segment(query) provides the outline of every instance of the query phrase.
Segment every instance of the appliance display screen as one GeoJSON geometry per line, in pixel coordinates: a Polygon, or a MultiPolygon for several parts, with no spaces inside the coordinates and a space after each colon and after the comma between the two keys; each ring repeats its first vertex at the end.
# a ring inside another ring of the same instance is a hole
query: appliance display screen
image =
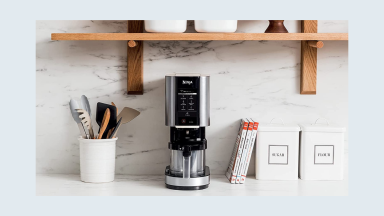
{"type": "Polygon", "coordinates": [[[176,93],[177,103],[177,125],[199,125],[198,119],[199,95],[199,77],[177,77],[177,89],[176,93]]]}

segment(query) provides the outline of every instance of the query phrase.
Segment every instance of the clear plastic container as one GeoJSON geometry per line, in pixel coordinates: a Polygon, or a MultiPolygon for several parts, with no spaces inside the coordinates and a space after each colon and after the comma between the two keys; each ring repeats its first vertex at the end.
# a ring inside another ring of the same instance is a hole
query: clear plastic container
{"type": "Polygon", "coordinates": [[[190,177],[194,177],[205,174],[204,173],[205,163],[205,150],[195,150],[191,152],[191,156],[187,158],[183,156],[183,151],[177,150],[171,150],[171,159],[170,170],[171,174],[175,176],[182,177],[185,173],[183,168],[186,167],[188,168],[188,172],[190,177]]]}

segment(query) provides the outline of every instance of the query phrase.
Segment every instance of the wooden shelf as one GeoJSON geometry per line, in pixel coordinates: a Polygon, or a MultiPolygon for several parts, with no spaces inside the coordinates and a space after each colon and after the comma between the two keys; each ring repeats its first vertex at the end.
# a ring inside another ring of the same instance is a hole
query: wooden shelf
{"type": "Polygon", "coordinates": [[[348,40],[348,33],[51,33],[51,40],[109,40],[144,41],[149,40],[153,41],[162,40],[299,40],[297,41],[306,40],[317,40],[321,41],[334,40],[348,40]]]}
{"type": "Polygon", "coordinates": [[[317,33],[317,20],[301,20],[301,33],[144,33],[144,20],[128,20],[128,33],[51,33],[51,40],[115,40],[128,41],[127,46],[127,92],[131,95],[139,95],[143,94],[143,41],[163,41],[186,40],[192,41],[197,40],[201,41],[220,40],[242,40],[255,41],[260,40],[301,41],[301,71],[300,94],[316,94],[317,76],[317,49],[323,47],[324,43],[321,41],[340,40],[348,41],[348,33],[317,33]]]}

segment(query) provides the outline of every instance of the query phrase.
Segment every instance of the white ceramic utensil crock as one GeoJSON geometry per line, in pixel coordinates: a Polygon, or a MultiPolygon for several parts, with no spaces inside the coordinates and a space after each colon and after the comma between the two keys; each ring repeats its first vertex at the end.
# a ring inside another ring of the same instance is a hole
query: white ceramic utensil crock
{"type": "Polygon", "coordinates": [[[91,183],[98,183],[113,182],[115,173],[115,168],[116,142],[118,138],[108,139],[87,139],[79,138],[80,146],[80,161],[81,181],[91,183]]]}

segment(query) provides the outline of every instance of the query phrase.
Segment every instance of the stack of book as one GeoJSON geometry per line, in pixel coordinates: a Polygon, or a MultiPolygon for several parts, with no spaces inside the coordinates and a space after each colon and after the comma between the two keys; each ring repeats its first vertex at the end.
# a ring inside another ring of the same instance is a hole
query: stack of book
{"type": "Polygon", "coordinates": [[[259,123],[250,118],[246,118],[241,120],[240,126],[235,144],[228,168],[226,172],[226,176],[231,183],[240,184],[244,184],[250,161],[255,143],[257,131],[259,123]]]}

